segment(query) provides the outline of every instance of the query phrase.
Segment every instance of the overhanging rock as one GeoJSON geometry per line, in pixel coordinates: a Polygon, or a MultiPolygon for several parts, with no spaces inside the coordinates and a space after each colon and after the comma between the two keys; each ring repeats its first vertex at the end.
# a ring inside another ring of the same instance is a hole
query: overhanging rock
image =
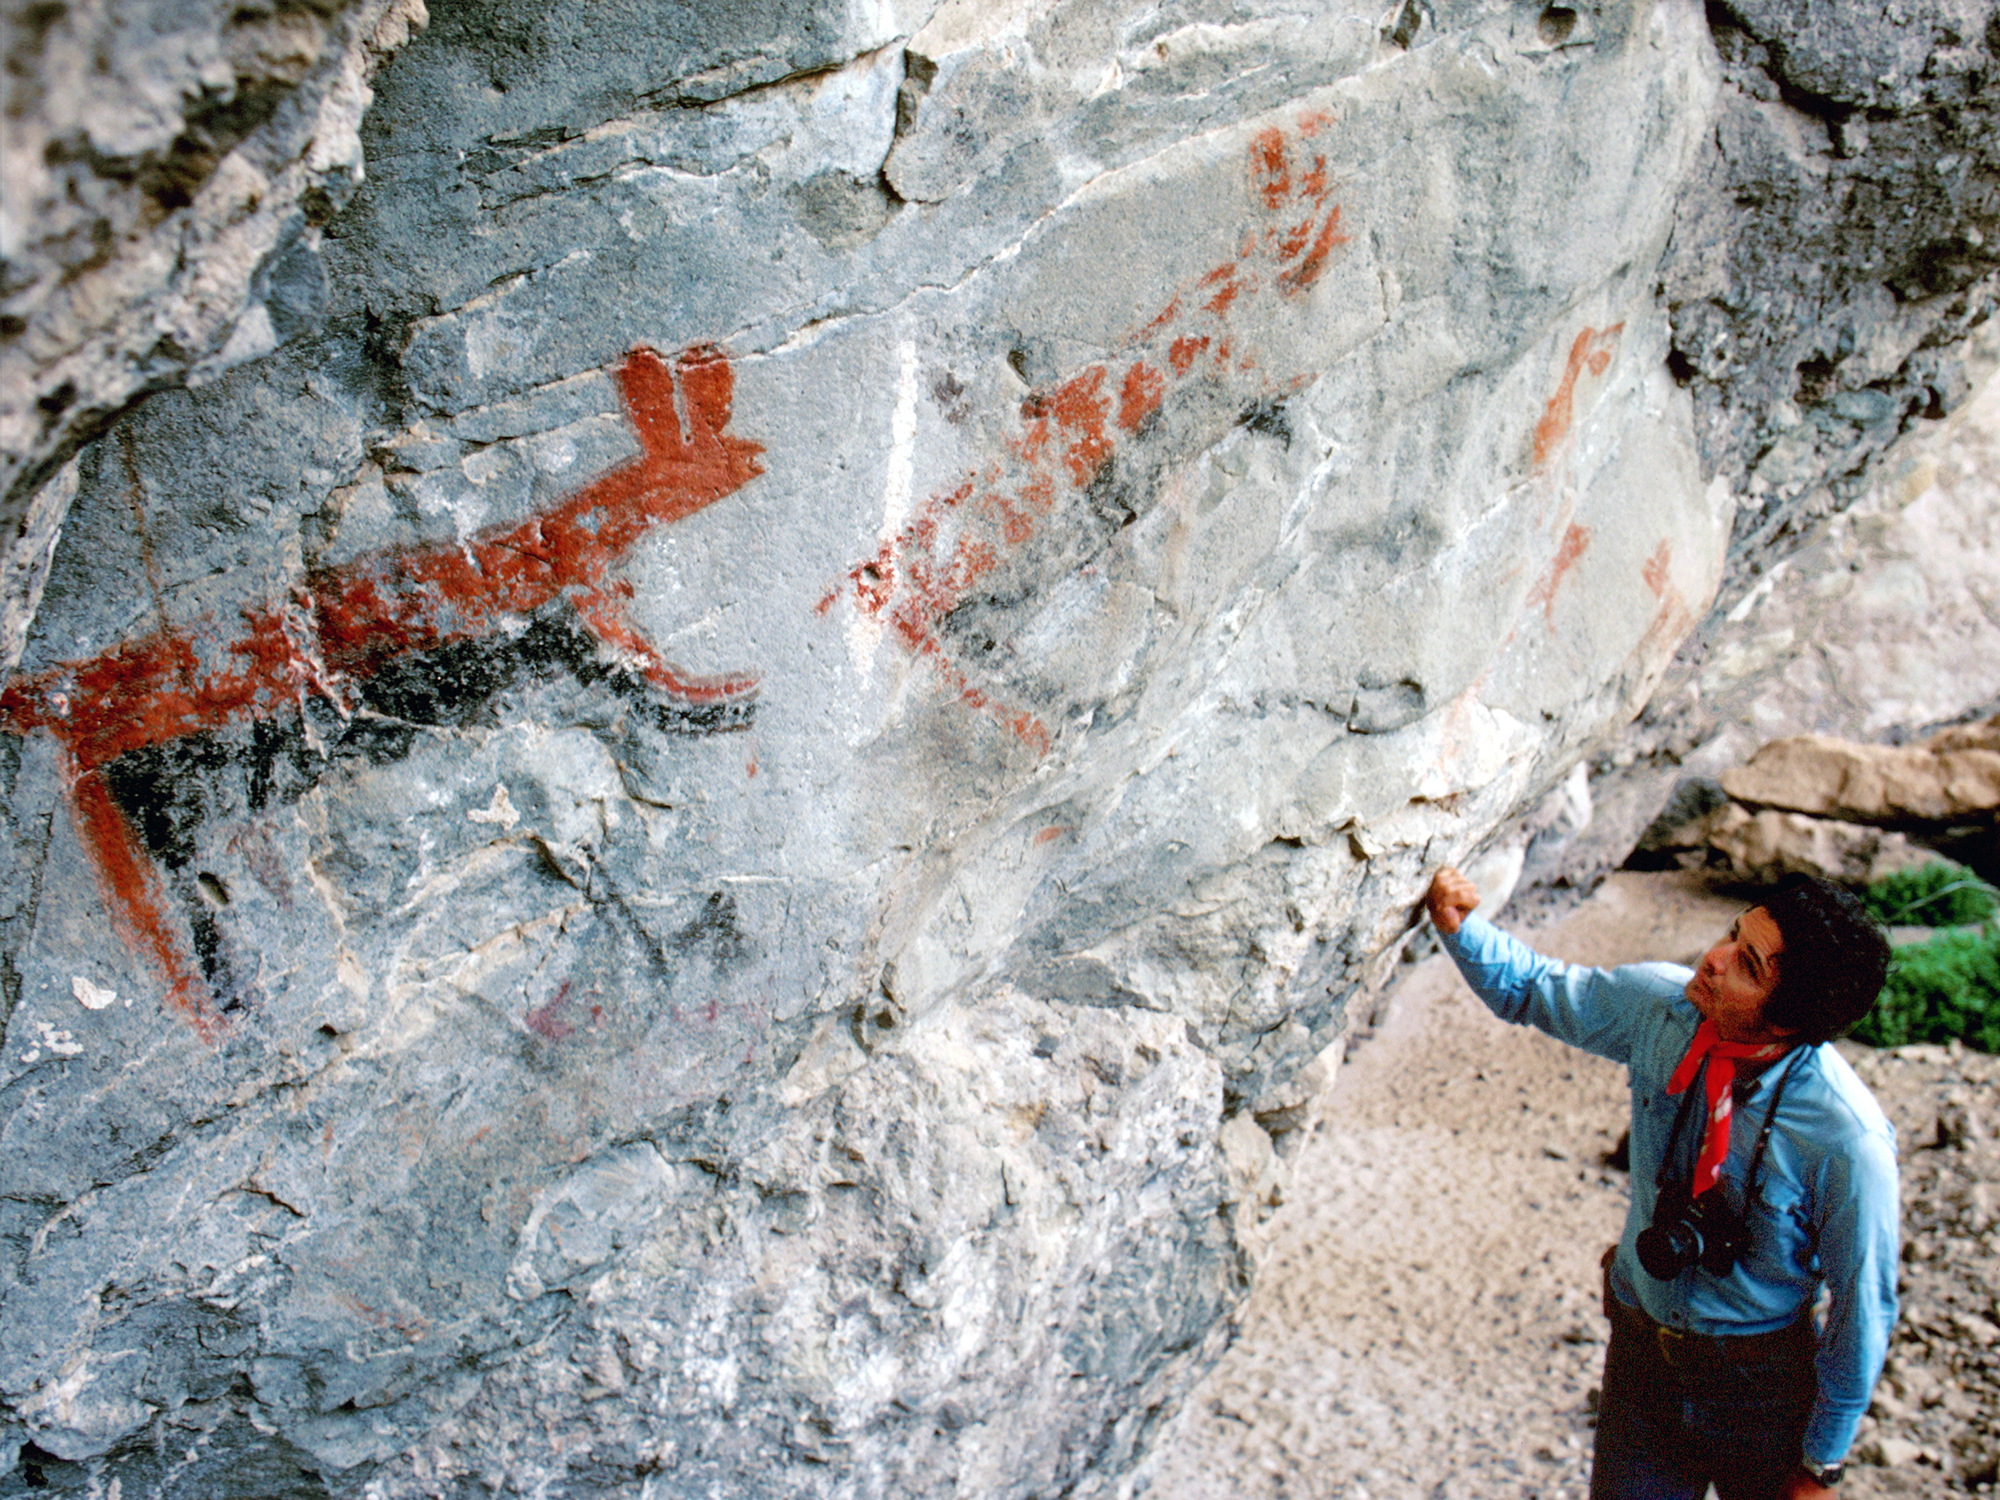
{"type": "Polygon", "coordinates": [[[448,7],[378,75],[364,187],[324,232],[324,326],[196,391],[159,394],[80,456],[74,502],[28,647],[0,702],[8,805],[4,1088],[5,1456],[59,1493],[302,1495],[1056,1495],[1111,1487],[1212,1351],[1243,1288],[1244,1117],[1272,1130],[1436,863],[1460,855],[1639,709],[1721,583],[1735,505],[1705,478],[1660,282],[1679,198],[1707,161],[1724,86],[1704,18],[1692,5],[1370,7],[907,4],[683,9],[627,34],[589,5],[448,7]]]}

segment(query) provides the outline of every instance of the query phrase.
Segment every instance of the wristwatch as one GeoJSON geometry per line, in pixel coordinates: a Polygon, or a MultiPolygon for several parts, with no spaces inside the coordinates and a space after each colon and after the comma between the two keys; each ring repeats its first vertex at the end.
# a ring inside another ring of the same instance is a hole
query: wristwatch
{"type": "Polygon", "coordinates": [[[1831,1463],[1821,1463],[1809,1457],[1801,1456],[1801,1467],[1821,1485],[1830,1488],[1838,1486],[1844,1471],[1844,1460],[1838,1460],[1831,1463]]]}

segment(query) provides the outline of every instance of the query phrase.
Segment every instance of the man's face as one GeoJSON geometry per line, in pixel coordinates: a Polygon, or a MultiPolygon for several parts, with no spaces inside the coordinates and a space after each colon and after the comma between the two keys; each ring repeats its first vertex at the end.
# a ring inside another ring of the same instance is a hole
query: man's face
{"type": "Polygon", "coordinates": [[[1766,910],[1758,906],[1742,913],[1725,938],[1706,952],[1685,989],[1686,997],[1704,1017],[1715,1022],[1720,1039],[1729,1042],[1764,1043],[1781,1039],[1786,1033],[1773,1030],[1763,1022],[1763,1008],[1776,985],[1783,940],[1776,923],[1766,910]]]}

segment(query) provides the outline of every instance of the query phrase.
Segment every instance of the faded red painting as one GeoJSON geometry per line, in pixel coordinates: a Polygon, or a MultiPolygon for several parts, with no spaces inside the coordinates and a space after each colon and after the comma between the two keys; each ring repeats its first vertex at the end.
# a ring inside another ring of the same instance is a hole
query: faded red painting
{"type": "Polygon", "coordinates": [[[1045,536],[1059,517],[1073,517],[1123,449],[1144,442],[1151,423],[1178,391],[1206,383],[1269,397],[1272,383],[1258,373],[1254,353],[1232,330],[1241,311],[1257,299],[1295,299],[1315,286],[1347,239],[1324,155],[1312,142],[1332,124],[1329,115],[1303,115],[1292,130],[1266,129],[1250,145],[1247,167],[1252,215],[1235,254],[1177,291],[1158,314],[1134,333],[1121,360],[1091,366],[1023,400],[1003,457],[928,499],[909,522],[818,604],[822,614],[842,600],[883,625],[904,648],[932,665],[964,705],[991,717],[1038,754],[1051,747],[1051,731],[1035,712],[1007,701],[966,666],[941,633],[943,621],[998,581],[996,575],[1045,536]]]}
{"type": "MultiPolygon", "coordinates": [[[[1579,399],[1587,391],[1587,383],[1601,380],[1608,372],[1620,344],[1623,322],[1602,328],[1584,326],[1572,340],[1554,392],[1545,403],[1531,435],[1530,462],[1535,471],[1552,471],[1572,438],[1579,399]]],[[[1555,605],[1560,589],[1591,547],[1593,528],[1573,522],[1573,497],[1565,488],[1557,490],[1560,500],[1553,525],[1561,530],[1553,556],[1527,595],[1527,609],[1541,612],[1550,634],[1556,631],[1555,605]]]]}
{"type": "Polygon", "coordinates": [[[1529,607],[1542,609],[1551,634],[1555,629],[1555,602],[1557,593],[1567,575],[1582,559],[1590,546],[1592,529],[1572,522],[1566,528],[1554,556],[1542,576],[1530,590],[1527,601],[1529,607]]]}
{"type": "Polygon", "coordinates": [[[1566,442],[1573,426],[1579,381],[1602,377],[1607,373],[1624,327],[1623,322],[1601,329],[1584,327],[1573,341],[1557,389],[1547,403],[1534,431],[1531,453],[1532,466],[1539,470],[1548,467],[1566,442]]]}
{"type": "Polygon", "coordinates": [[[561,604],[599,660],[585,669],[655,694],[696,731],[740,726],[756,694],[755,673],[702,676],[685,673],[654,650],[627,617],[632,585],[616,575],[619,564],[652,528],[677,522],[735,492],[761,472],[760,444],[729,434],[734,374],[722,350],[700,345],[670,362],[648,347],[634,350],[615,370],[623,405],[642,452],[518,525],[491,528],[459,544],[394,549],[308,574],[292,598],[248,604],[234,621],[207,620],[131,640],[97,657],[15,677],[0,693],[0,728],[16,734],[46,731],[60,743],[74,820],[120,934],[161,975],[170,1006],[210,1036],[222,1025],[216,990],[196,914],[176,913],[162,886],[157,830],[142,836],[129,787],[144,787],[145,756],[188,737],[299,713],[313,699],[348,717],[393,679],[396,693],[419,691],[429,656],[455,648],[519,649],[521,621],[561,604]]]}
{"type": "Polygon", "coordinates": [[[1663,538],[1643,566],[1641,572],[1642,581],[1657,602],[1653,619],[1637,650],[1643,657],[1658,657],[1672,651],[1694,628],[1696,622],[1693,610],[1672,576],[1674,553],[1671,539],[1663,538]]]}

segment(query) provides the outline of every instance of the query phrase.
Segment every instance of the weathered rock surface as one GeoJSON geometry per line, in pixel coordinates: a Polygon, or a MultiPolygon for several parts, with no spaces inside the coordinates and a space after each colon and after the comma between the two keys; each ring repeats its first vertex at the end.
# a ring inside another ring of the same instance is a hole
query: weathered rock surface
{"type": "MultiPolygon", "coordinates": [[[[1912,840],[1967,863],[1989,878],[2000,872],[2000,719],[1953,726],[1909,745],[1877,745],[1812,734],[1776,740],[1761,747],[1745,765],[1722,772],[1716,791],[1733,800],[1701,819],[1687,843],[1706,846],[1739,872],[1814,870],[1861,883],[1907,862],[1912,840]]],[[[1671,845],[1679,835],[1649,831],[1647,842],[1671,845]]]]}
{"type": "Polygon", "coordinates": [[[75,476],[57,478],[59,467],[138,395],[217,374],[319,324],[327,298],[319,231],[351,194],[364,169],[359,131],[373,69],[425,19],[423,0],[142,1],[111,6],[45,0],[0,11],[0,65],[4,65],[6,132],[0,136],[0,614],[0,667],[16,663],[75,476]]]}
{"type": "Polygon", "coordinates": [[[1911,746],[1876,746],[1811,735],[1776,741],[1761,748],[1745,765],[1720,777],[1723,790],[1742,803],[1864,823],[1918,828],[1988,819],[2000,810],[2000,718],[1980,724],[1953,728],[1911,746]]]}
{"type": "Polygon", "coordinates": [[[1729,803],[1656,843],[1652,852],[1680,851],[1687,867],[1727,872],[1730,877],[1751,884],[1774,884],[1791,874],[1806,873],[1859,886],[1927,862],[1937,856],[1910,843],[1906,835],[1860,824],[1767,808],[1752,812],[1734,803],[1729,803]]]}
{"type": "Polygon", "coordinates": [[[1859,887],[1934,858],[1939,848],[1993,867],[1995,832],[2000,823],[2000,719],[1955,725],[1908,745],[1880,745],[1813,734],[1776,739],[1761,746],[1746,764],[1725,769],[1718,780],[1686,777],[1635,847],[1632,864],[1649,868],[1684,868],[1722,872],[1748,883],[1769,883],[1793,873],[1814,873],[1859,887]]]}
{"type": "MultiPolygon", "coordinates": [[[[2000,547],[2000,384],[1991,375],[2000,345],[1989,322],[1966,358],[1984,388],[1945,420],[1924,420],[1868,482],[1853,507],[1809,528],[1796,551],[1763,566],[1760,576],[1725,585],[1724,599],[1684,647],[1663,687],[1619,741],[1589,759],[1585,823],[1564,812],[1571,789],[1522,815],[1496,842],[1524,862],[1530,902],[1561,907],[1636,851],[1644,865],[1673,865],[1705,843],[1695,824],[1728,800],[1716,778],[1744,763],[1769,741],[1811,734],[1894,745],[1990,716],[2000,701],[2000,611],[1990,559],[2000,547]]],[[[1898,835],[1851,825],[1854,839],[1783,836],[1767,846],[1760,836],[1728,856],[1745,876],[1780,872],[1832,853],[1849,872],[1900,859],[1898,835]]],[[[1977,825],[1958,832],[1926,830],[1925,838],[1945,844],[1955,858],[1985,863],[1997,854],[1977,825]]],[[[1788,818],[1777,813],[1755,819],[1764,831],[1782,832],[1788,818]]]]}
{"type": "MultiPolygon", "coordinates": [[[[1829,426],[1749,532],[1710,468],[1753,463],[1806,345],[1765,351],[1753,380],[1685,353],[1698,221],[1708,306],[1760,328],[1804,262],[1733,248],[1784,208],[1731,217],[1715,129],[1747,107],[1691,5],[1405,7],[1394,19],[1340,5],[897,4],[671,8],[642,24],[588,5],[447,6],[377,74],[362,185],[319,233],[324,301],[289,343],[194,390],[160,392],[78,455],[64,537],[1,714],[6,1041],[0,1064],[1,1393],[11,1485],[125,1495],[1038,1495],[1108,1491],[1221,1339],[1270,1165],[1347,997],[1384,958],[1429,865],[1463,855],[1638,711],[1723,582],[1732,528],[1743,568],[1867,448],[1829,426]]],[[[1951,339],[1993,299],[1977,254],[1965,284],[1896,309],[1878,380],[1953,400],[1951,339]]],[[[1904,81],[1857,108],[1921,139],[1977,130],[1983,96],[1934,96],[1943,42],[1881,18],[1904,81]]],[[[1978,226],[1991,204],[1970,189],[1899,223],[1978,226]]],[[[1920,403],[1893,395],[1863,436],[1886,441],[1920,403]]]]}
{"type": "Polygon", "coordinates": [[[1991,5],[1934,0],[1911,4],[1736,0],[1710,7],[1725,78],[1713,152],[1705,157],[1701,184],[1686,197],[1662,285],[1673,311],[1675,367],[1696,395],[1705,465],[1741,479],[1733,550],[1738,574],[1755,575],[1771,542],[1807,532],[1815,518],[1859,497],[1865,465],[1922,415],[1936,416],[1962,403],[1970,388],[1956,343],[1990,314],[2000,255],[2000,93],[1991,84],[2000,35],[1991,5]]]}
{"type": "Polygon", "coordinates": [[[1989,322],[1973,342],[1968,364],[1985,382],[1975,398],[1942,422],[1922,422],[1852,508],[1816,527],[1796,552],[1773,564],[1705,627],[1700,644],[1686,654],[1692,667],[1689,698],[1712,709],[1722,731],[1718,756],[1744,760],[1764,742],[1809,732],[1890,743],[1921,737],[1943,725],[1989,717],[2000,705],[2000,589],[1990,561],[2000,548],[2000,382],[1991,374],[2000,360],[2000,325],[1989,322]]]}

